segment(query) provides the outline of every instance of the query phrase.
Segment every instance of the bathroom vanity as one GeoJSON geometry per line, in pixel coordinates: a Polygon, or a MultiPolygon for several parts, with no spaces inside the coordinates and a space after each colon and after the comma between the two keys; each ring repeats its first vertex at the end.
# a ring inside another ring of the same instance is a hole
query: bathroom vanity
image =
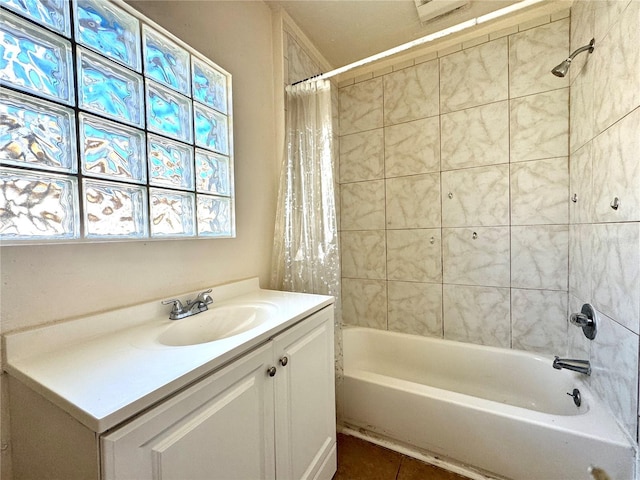
{"type": "Polygon", "coordinates": [[[261,290],[255,279],[213,289],[211,310],[180,320],[168,321],[168,308],[154,302],[10,335],[5,337],[10,394],[14,478],[117,479],[330,479],[336,471],[333,305],[333,297],[261,290]]]}

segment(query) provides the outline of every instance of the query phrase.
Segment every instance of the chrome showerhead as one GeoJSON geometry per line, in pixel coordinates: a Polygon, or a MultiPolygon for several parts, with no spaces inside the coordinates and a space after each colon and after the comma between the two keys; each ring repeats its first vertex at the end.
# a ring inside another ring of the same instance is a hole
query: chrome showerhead
{"type": "Polygon", "coordinates": [[[588,50],[589,54],[593,52],[595,43],[595,39],[592,39],[588,45],[581,47],[576,50],[566,59],[550,71],[552,74],[558,77],[564,77],[567,73],[571,64],[571,61],[580,53],[588,50]]]}
{"type": "Polygon", "coordinates": [[[571,58],[568,58],[562,62],[554,68],[551,71],[552,74],[558,77],[564,77],[567,73],[571,64],[571,58]]]}

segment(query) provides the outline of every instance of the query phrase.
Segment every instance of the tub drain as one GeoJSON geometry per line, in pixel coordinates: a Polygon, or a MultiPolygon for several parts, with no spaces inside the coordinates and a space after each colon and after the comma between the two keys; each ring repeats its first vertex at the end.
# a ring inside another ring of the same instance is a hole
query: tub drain
{"type": "Polygon", "coordinates": [[[576,406],[576,407],[580,407],[581,403],[581,396],[580,391],[576,388],[574,388],[572,393],[567,392],[567,395],[573,397],[573,401],[576,406]]]}

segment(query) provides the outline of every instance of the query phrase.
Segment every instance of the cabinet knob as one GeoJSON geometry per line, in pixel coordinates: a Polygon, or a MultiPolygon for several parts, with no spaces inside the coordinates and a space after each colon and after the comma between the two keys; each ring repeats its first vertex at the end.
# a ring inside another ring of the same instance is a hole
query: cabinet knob
{"type": "Polygon", "coordinates": [[[277,369],[276,368],[274,365],[267,370],[267,372],[270,377],[274,377],[276,374],[277,369]]]}
{"type": "Polygon", "coordinates": [[[285,356],[280,359],[280,363],[283,367],[287,365],[288,363],[288,358],[289,357],[285,356]]]}

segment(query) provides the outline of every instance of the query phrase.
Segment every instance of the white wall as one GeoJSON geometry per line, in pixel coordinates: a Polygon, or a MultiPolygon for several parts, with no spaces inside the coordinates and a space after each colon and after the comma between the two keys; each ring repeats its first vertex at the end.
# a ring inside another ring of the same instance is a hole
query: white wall
{"type": "MultiPolygon", "coordinates": [[[[236,223],[237,239],[142,242],[99,244],[0,247],[0,296],[1,314],[0,333],[145,301],[237,279],[259,276],[262,286],[268,287],[279,164],[275,151],[274,99],[271,12],[262,1],[227,2],[223,1],[131,1],[132,6],[211,59],[233,75],[233,100],[235,155],[236,223]]],[[[2,453],[2,479],[10,478],[7,450],[2,453]]],[[[2,423],[2,443],[9,442],[6,411],[2,423]]]]}

